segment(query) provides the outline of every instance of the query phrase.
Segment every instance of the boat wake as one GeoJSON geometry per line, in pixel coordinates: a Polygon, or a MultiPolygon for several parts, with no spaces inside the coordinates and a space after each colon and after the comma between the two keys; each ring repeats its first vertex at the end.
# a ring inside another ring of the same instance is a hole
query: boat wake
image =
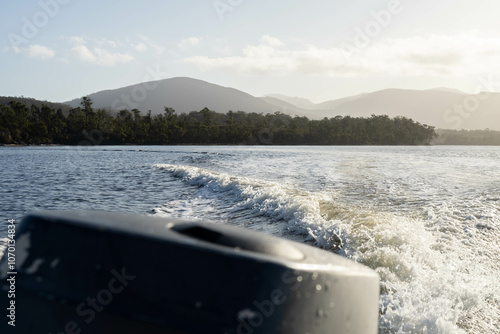
{"type": "Polygon", "coordinates": [[[285,184],[231,175],[191,166],[159,164],[154,166],[176,179],[191,186],[194,191],[190,197],[177,199],[155,209],[155,214],[192,219],[208,219],[221,223],[238,224],[333,251],[355,261],[365,264],[378,272],[381,278],[380,319],[379,333],[457,333],[498,332],[500,313],[499,291],[495,274],[487,271],[472,256],[466,257],[459,241],[452,236],[445,238],[445,234],[430,223],[434,218],[425,219],[356,207],[346,203],[340,203],[332,193],[304,191],[285,184]]]}

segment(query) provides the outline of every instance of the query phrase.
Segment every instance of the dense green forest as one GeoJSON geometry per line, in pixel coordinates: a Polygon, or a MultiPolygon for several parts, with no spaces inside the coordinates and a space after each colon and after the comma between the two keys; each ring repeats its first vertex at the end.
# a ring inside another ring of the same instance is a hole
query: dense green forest
{"type": "Polygon", "coordinates": [[[67,115],[69,111],[72,107],[69,104],[51,102],[47,101],[43,101],[32,98],[22,96],[18,97],[0,96],[0,105],[4,105],[8,106],[11,102],[15,101],[25,105],[30,106],[34,105],[40,108],[44,105],[54,109],[54,110],[61,109],[64,114],[67,115]]]}
{"type": "Polygon", "coordinates": [[[103,109],[93,109],[91,99],[84,96],[80,107],[71,109],[67,113],[44,104],[40,106],[33,104],[29,107],[18,101],[12,101],[7,105],[0,105],[0,144],[67,144],[71,145],[124,144],[224,144],[339,145],[405,145],[428,144],[436,136],[434,128],[403,117],[390,118],[385,115],[366,118],[338,117],[320,120],[310,120],[305,117],[293,117],[278,112],[268,115],[239,111],[235,112],[219,113],[208,109],[177,115],[173,109],[166,107],[163,114],[152,116],[150,110],[145,114],[138,110],[122,110],[115,114],[103,109]]]}

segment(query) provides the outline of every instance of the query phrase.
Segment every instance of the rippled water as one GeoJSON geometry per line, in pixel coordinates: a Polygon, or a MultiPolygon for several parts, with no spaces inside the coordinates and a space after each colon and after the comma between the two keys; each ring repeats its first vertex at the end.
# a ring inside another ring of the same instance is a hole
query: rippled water
{"type": "Polygon", "coordinates": [[[380,333],[500,333],[500,147],[207,147],[110,147],[89,147],[46,147],[0,148],[0,207],[1,215],[0,236],[6,236],[6,219],[21,219],[27,212],[39,209],[81,209],[129,212],[209,220],[220,223],[239,225],[331,250],[375,269],[381,275],[380,333]]]}

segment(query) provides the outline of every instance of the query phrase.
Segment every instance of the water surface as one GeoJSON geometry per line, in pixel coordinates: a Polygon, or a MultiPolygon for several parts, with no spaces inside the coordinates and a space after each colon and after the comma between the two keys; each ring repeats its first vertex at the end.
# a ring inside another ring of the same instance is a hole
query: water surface
{"type": "Polygon", "coordinates": [[[1,188],[0,193],[0,236],[5,238],[7,218],[19,220],[28,212],[41,209],[77,209],[115,211],[205,220],[242,226],[321,247],[367,265],[381,275],[380,333],[500,333],[500,175],[500,147],[304,147],[152,146],[90,146],[86,147],[0,147],[1,188]]]}

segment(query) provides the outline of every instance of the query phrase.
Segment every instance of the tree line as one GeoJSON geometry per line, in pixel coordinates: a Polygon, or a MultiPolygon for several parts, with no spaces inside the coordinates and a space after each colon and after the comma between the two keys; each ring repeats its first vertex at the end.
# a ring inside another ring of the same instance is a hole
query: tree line
{"type": "Polygon", "coordinates": [[[438,138],[436,139],[436,143],[442,145],[500,145],[500,131],[496,131],[488,129],[482,130],[460,130],[442,129],[437,130],[438,138]]]}
{"type": "Polygon", "coordinates": [[[5,105],[0,105],[0,144],[65,144],[69,145],[88,144],[107,144],[111,145],[128,144],[150,145],[177,144],[243,144],[290,145],[408,145],[429,144],[436,135],[433,127],[421,124],[405,117],[390,118],[386,115],[363,117],[338,116],[319,120],[310,120],[305,117],[294,117],[278,112],[271,114],[239,111],[235,112],[219,113],[206,108],[188,113],[177,114],[172,108],[166,107],[163,113],[153,116],[149,110],[145,115],[139,110],[120,110],[116,114],[104,109],[94,109],[90,98],[83,96],[81,106],[63,112],[60,108],[56,109],[44,104],[41,106],[33,104],[29,107],[19,101],[12,101],[5,105]]]}

